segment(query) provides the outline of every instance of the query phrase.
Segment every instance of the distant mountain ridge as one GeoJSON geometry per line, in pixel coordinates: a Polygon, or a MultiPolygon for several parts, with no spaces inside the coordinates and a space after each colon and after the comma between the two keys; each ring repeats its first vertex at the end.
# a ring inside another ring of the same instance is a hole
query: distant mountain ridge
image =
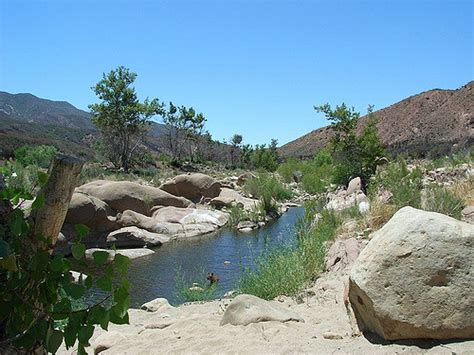
{"type": "Polygon", "coordinates": [[[56,101],[40,98],[28,93],[11,94],[6,92],[0,91],[0,118],[8,117],[8,118],[24,122],[46,124],[54,124],[61,125],[68,128],[83,129],[95,129],[91,121],[91,117],[89,113],[79,109],[67,102],[63,101],[56,101]]]}
{"type": "MultiPolygon", "coordinates": [[[[79,109],[65,101],[57,101],[40,98],[29,93],[12,94],[0,90],[0,156],[11,156],[14,150],[18,147],[25,144],[43,144],[54,145],[66,153],[86,157],[92,157],[94,153],[91,144],[95,139],[97,132],[92,122],[90,113],[79,109]]],[[[159,123],[153,122],[150,132],[150,144],[155,149],[160,146],[165,126],[159,123]]]]}
{"type": "MultiPolygon", "coordinates": [[[[415,95],[375,112],[375,114],[379,120],[377,127],[382,141],[389,151],[394,154],[401,153],[409,153],[422,156],[435,156],[449,153],[455,150],[472,146],[474,142],[474,80],[458,89],[450,90],[434,89],[415,95]]],[[[331,126],[326,126],[313,131],[282,146],[279,150],[280,156],[284,158],[293,157],[301,157],[305,158],[312,157],[320,149],[324,147],[330,142],[333,132],[331,126]]],[[[359,132],[367,123],[367,115],[359,120],[358,128],[359,132]]]]}

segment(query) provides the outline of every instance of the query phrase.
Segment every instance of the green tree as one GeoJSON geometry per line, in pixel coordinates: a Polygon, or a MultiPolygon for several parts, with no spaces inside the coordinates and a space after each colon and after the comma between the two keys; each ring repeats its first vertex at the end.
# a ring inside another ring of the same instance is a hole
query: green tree
{"type": "Polygon", "coordinates": [[[275,172],[278,167],[278,155],[277,148],[278,142],[276,139],[272,139],[268,147],[267,148],[266,144],[256,145],[254,150],[253,150],[251,159],[252,163],[255,168],[261,168],[271,172],[275,172]]]}
{"type": "MultiPolygon", "coordinates": [[[[84,348],[89,345],[89,340],[93,334],[95,324],[107,330],[109,323],[121,324],[128,323],[129,284],[125,277],[130,259],[117,253],[110,263],[109,254],[103,251],[97,251],[92,254],[94,264],[102,271],[97,277],[83,275],[82,281],[74,282],[70,274],[72,262],[59,253],[52,254],[55,240],[52,236],[35,234],[34,217],[44,204],[46,198],[42,191],[48,190],[48,175],[38,171],[38,181],[47,188],[39,192],[33,202],[31,214],[28,218],[20,208],[24,200],[33,200],[32,191],[12,186],[10,182],[17,173],[10,167],[0,167],[0,284],[0,353],[21,353],[36,354],[55,353],[63,341],[68,349],[77,344],[78,354],[85,354],[84,348]],[[98,303],[86,305],[83,298],[94,285],[107,294],[98,303]]],[[[71,248],[73,260],[80,265],[85,266],[85,246],[80,241],[88,232],[87,227],[78,224],[74,230],[77,237],[71,248]]]]}
{"type": "Polygon", "coordinates": [[[199,142],[205,126],[206,118],[202,113],[197,113],[193,107],[188,108],[184,106],[177,107],[170,101],[169,107],[163,115],[163,122],[167,128],[167,134],[170,152],[176,160],[181,161],[186,155],[191,161],[195,160],[195,157],[198,152],[199,142]]]}
{"type": "Polygon", "coordinates": [[[358,176],[367,181],[375,172],[378,161],[384,154],[384,149],[377,131],[377,119],[373,113],[373,106],[369,106],[367,123],[359,136],[356,130],[360,117],[360,113],[355,111],[353,107],[349,109],[344,103],[333,110],[329,104],[314,107],[317,112],[322,112],[331,123],[334,131],[334,135],[331,141],[331,149],[336,167],[334,175],[334,182],[340,184],[347,184],[351,178],[358,176]]]}
{"type": "Polygon", "coordinates": [[[144,102],[139,102],[135,89],[132,85],[138,75],[125,67],[121,66],[106,74],[104,73],[102,78],[92,89],[101,101],[101,102],[89,106],[92,116],[92,120],[101,134],[105,149],[105,156],[117,167],[128,171],[132,161],[133,155],[144,139],[151,123],[150,118],[155,115],[163,115],[163,105],[156,99],[151,100],[145,99],[144,102]]]}
{"type": "Polygon", "coordinates": [[[242,135],[238,134],[234,134],[231,138],[230,142],[232,147],[231,150],[230,154],[231,158],[231,164],[234,168],[235,164],[235,160],[236,156],[238,153],[243,139],[242,135]]]}

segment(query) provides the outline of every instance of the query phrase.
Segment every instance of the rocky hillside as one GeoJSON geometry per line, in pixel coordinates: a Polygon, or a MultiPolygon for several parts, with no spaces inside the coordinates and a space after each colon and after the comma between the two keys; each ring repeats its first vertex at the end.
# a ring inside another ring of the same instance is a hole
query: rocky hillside
{"type": "MultiPolygon", "coordinates": [[[[379,120],[378,129],[381,139],[391,153],[397,154],[403,152],[425,156],[426,155],[434,156],[450,152],[457,149],[470,146],[474,141],[474,80],[456,90],[448,90],[436,89],[424,92],[410,97],[390,106],[375,112],[379,120]]],[[[282,157],[312,157],[315,152],[328,144],[333,133],[331,127],[327,126],[311,132],[281,147],[279,152],[282,157]]],[[[360,119],[359,130],[367,123],[367,115],[360,119]]]]}
{"type": "MultiPolygon", "coordinates": [[[[56,101],[40,98],[28,93],[12,94],[5,92],[0,92],[0,156],[10,156],[17,147],[26,144],[36,145],[41,144],[53,145],[66,153],[86,157],[93,157],[92,144],[97,133],[88,112],[81,110],[64,101],[56,101]]],[[[164,124],[154,123],[151,130],[151,135],[148,144],[152,149],[159,150],[164,128],[164,124]]]]}

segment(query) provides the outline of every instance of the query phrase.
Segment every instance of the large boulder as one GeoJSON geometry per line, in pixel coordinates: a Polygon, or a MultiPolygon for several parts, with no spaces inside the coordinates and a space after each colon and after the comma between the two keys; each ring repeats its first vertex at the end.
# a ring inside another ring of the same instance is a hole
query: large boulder
{"type": "Polygon", "coordinates": [[[232,189],[226,188],[222,188],[220,193],[218,197],[213,198],[210,202],[211,205],[217,207],[223,207],[240,206],[245,209],[249,211],[255,209],[259,202],[258,200],[253,199],[242,196],[239,192],[232,189]]]}
{"type": "Polygon", "coordinates": [[[110,207],[119,212],[127,210],[132,210],[147,215],[150,213],[151,207],[158,205],[166,206],[185,207],[191,206],[192,202],[182,197],[178,197],[160,189],[132,182],[124,181],[115,181],[97,180],[81,186],[76,189],[76,192],[82,192],[93,196],[107,203],[110,207]]]}
{"type": "Polygon", "coordinates": [[[267,301],[252,295],[243,294],[236,297],[227,308],[219,325],[231,324],[234,325],[246,325],[266,321],[271,321],[286,322],[290,321],[305,322],[301,317],[273,301],[267,301]]]}
{"type": "Polygon", "coordinates": [[[214,211],[189,208],[164,207],[154,211],[153,216],[149,217],[130,210],[125,211],[117,217],[118,223],[123,226],[135,226],[153,233],[157,233],[171,240],[192,237],[212,232],[225,225],[228,219],[228,214],[218,211],[214,211]]]}
{"type": "Polygon", "coordinates": [[[94,252],[99,251],[103,251],[108,253],[107,262],[111,262],[114,260],[116,253],[127,257],[130,259],[135,259],[151,255],[155,253],[154,251],[146,248],[124,249],[117,250],[113,250],[97,248],[89,248],[91,249],[86,249],[85,253],[85,257],[86,261],[91,262],[95,261],[93,256],[94,252]]]}
{"type": "MultiPolygon", "coordinates": [[[[210,176],[200,173],[195,173],[187,175],[189,174],[178,175],[170,181],[163,184],[160,188],[161,189],[173,195],[183,197],[191,200],[196,201],[204,197],[213,198],[218,196],[221,190],[221,186],[219,182],[210,176]]],[[[186,207],[184,206],[175,206],[178,207],[186,207]]]]}
{"type": "Polygon", "coordinates": [[[69,206],[65,221],[66,224],[84,224],[94,231],[108,231],[116,229],[118,226],[115,220],[113,209],[103,201],[89,194],[81,192],[75,192],[72,196],[69,206]]]}
{"type": "Polygon", "coordinates": [[[117,248],[135,248],[159,246],[169,241],[171,238],[163,234],[153,233],[143,229],[133,226],[128,227],[124,227],[110,233],[107,237],[106,241],[108,247],[114,246],[117,248]]]}
{"type": "Polygon", "coordinates": [[[474,226],[441,214],[404,207],[395,214],[385,226],[375,233],[365,249],[360,254],[350,273],[349,288],[349,298],[361,329],[375,333],[387,340],[428,338],[433,339],[474,338],[474,293],[472,289],[474,282],[474,226]]]}
{"type": "Polygon", "coordinates": [[[360,177],[355,177],[357,178],[353,178],[349,183],[347,189],[347,193],[348,195],[362,191],[362,182],[360,177]]]}

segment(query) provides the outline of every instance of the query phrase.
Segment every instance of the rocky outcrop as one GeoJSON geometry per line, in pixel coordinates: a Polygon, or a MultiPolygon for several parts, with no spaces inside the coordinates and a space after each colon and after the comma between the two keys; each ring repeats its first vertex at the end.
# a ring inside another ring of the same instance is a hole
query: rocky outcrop
{"type": "Polygon", "coordinates": [[[372,239],[361,253],[350,273],[349,290],[349,298],[361,329],[375,333],[387,340],[428,338],[433,339],[474,338],[474,294],[471,289],[474,284],[474,252],[474,226],[434,212],[426,212],[409,207],[405,207],[398,211],[386,225],[372,235],[372,239]]]}
{"type": "Polygon", "coordinates": [[[192,202],[185,198],[173,195],[160,189],[132,182],[124,181],[115,181],[97,180],[81,186],[76,189],[76,192],[81,192],[96,197],[104,202],[117,212],[121,212],[127,210],[131,210],[145,215],[149,215],[151,207],[159,205],[165,206],[186,207],[192,205],[192,202]]]}
{"type": "Polygon", "coordinates": [[[170,237],[163,234],[153,233],[135,226],[128,227],[124,227],[110,233],[107,237],[106,241],[108,247],[125,248],[141,248],[146,246],[149,247],[159,246],[169,241],[170,237]]]}
{"type": "Polygon", "coordinates": [[[337,271],[342,270],[356,261],[357,258],[364,245],[363,241],[359,240],[355,238],[349,238],[347,239],[337,240],[332,244],[327,253],[326,258],[326,270],[331,271],[337,271]]]}
{"type": "Polygon", "coordinates": [[[350,195],[357,192],[362,191],[362,182],[360,177],[356,177],[349,182],[347,189],[347,194],[350,195]]]}
{"type": "Polygon", "coordinates": [[[355,192],[350,194],[345,190],[341,190],[335,193],[328,193],[327,197],[328,201],[326,208],[332,210],[337,211],[341,211],[353,207],[357,206],[360,212],[364,213],[370,210],[370,203],[368,197],[361,191],[355,192]]]}
{"type": "MultiPolygon", "coordinates": [[[[221,186],[219,182],[210,176],[200,173],[188,174],[190,175],[185,174],[176,176],[176,177],[160,186],[161,189],[175,196],[180,196],[190,200],[197,201],[203,197],[213,198],[218,196],[221,190],[221,186]]],[[[175,206],[178,207],[187,207],[185,206],[175,206]]]]}
{"type": "Polygon", "coordinates": [[[287,321],[305,322],[302,318],[296,314],[271,301],[266,301],[255,296],[245,294],[237,296],[227,308],[221,321],[220,325],[232,324],[233,325],[247,325],[253,323],[268,321],[289,322],[287,321]]]}
{"type": "Polygon", "coordinates": [[[238,192],[234,190],[227,188],[222,188],[220,193],[218,197],[213,198],[210,202],[211,205],[219,208],[222,207],[226,207],[239,206],[246,210],[251,211],[249,210],[255,209],[259,202],[258,200],[249,198],[243,196],[238,192]]]}
{"type": "Polygon", "coordinates": [[[159,234],[172,240],[192,237],[212,232],[225,225],[228,219],[228,214],[219,211],[203,210],[205,209],[187,208],[164,207],[153,212],[153,216],[149,217],[130,210],[125,211],[117,217],[118,223],[122,226],[135,226],[153,233],[159,234]]]}
{"type": "Polygon", "coordinates": [[[145,248],[128,249],[112,250],[96,248],[90,248],[85,251],[85,259],[90,262],[94,261],[93,253],[97,251],[106,251],[109,255],[107,261],[108,263],[114,260],[116,253],[121,255],[126,256],[131,259],[136,259],[142,257],[151,255],[155,253],[155,252],[149,249],[145,248]]]}
{"type": "Polygon", "coordinates": [[[93,231],[109,231],[118,228],[118,226],[115,220],[115,214],[109,205],[108,205],[103,201],[89,194],[81,192],[75,192],[72,197],[64,223],[71,224],[83,224],[89,227],[93,231]]]}

